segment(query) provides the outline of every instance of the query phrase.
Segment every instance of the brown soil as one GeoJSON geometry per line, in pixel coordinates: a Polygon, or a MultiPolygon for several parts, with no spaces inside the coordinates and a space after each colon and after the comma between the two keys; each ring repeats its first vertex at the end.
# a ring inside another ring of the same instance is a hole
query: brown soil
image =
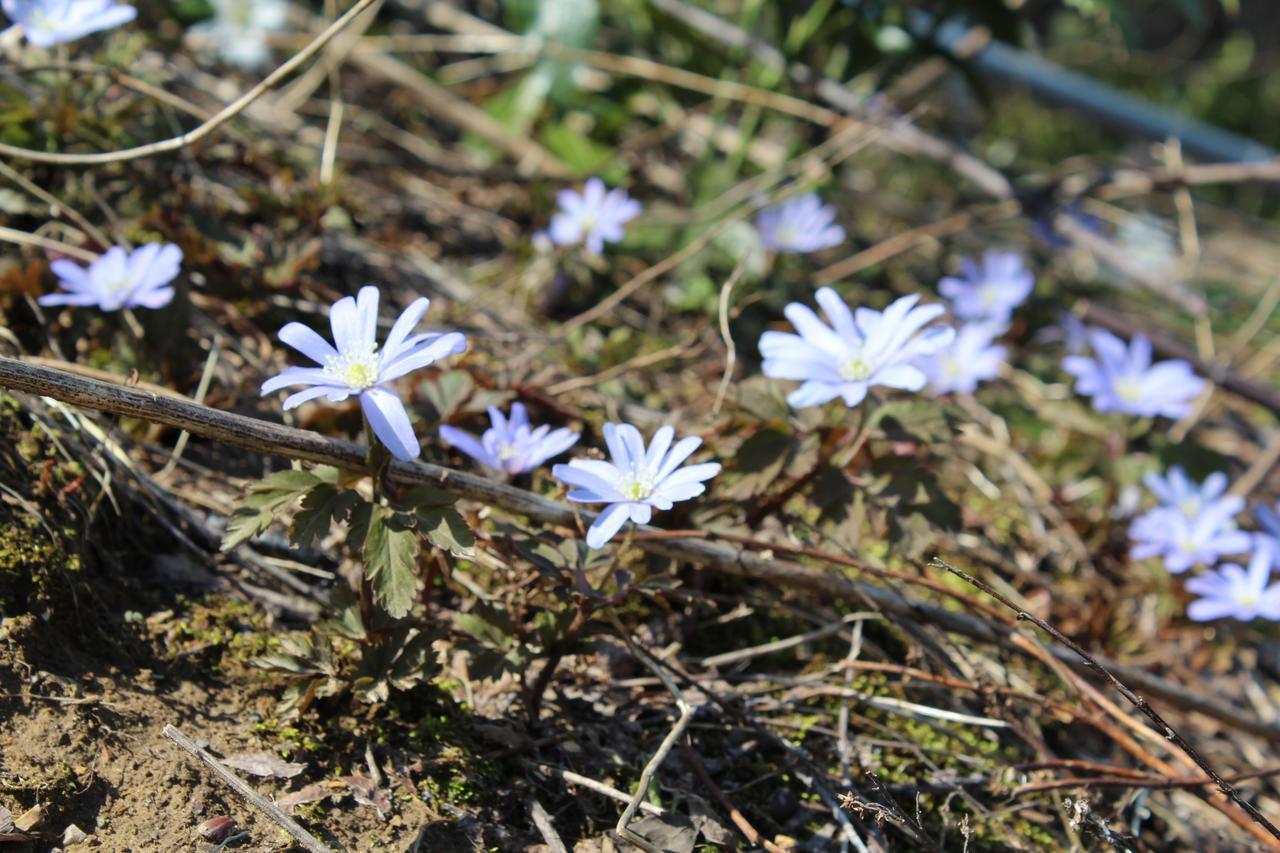
{"type": "MultiPolygon", "coordinates": [[[[291,839],[263,815],[237,797],[198,762],[162,735],[164,724],[172,724],[219,755],[271,749],[252,729],[270,715],[275,700],[248,671],[229,684],[188,677],[186,660],[126,671],[119,665],[88,656],[74,639],[44,631],[35,617],[27,616],[0,622],[0,802],[17,818],[32,807],[40,807],[44,816],[31,830],[38,838],[28,844],[6,845],[16,853],[59,847],[65,830],[72,824],[91,836],[79,848],[111,850],[213,850],[217,845],[202,839],[197,829],[207,819],[226,815],[236,822],[238,832],[248,832],[236,849],[260,851],[290,850],[291,839]]],[[[475,849],[466,831],[438,818],[420,798],[394,796],[396,810],[384,823],[370,807],[357,805],[349,795],[329,807],[301,806],[296,817],[322,840],[351,850],[412,849],[425,825],[419,849],[475,849]]],[[[243,776],[261,793],[278,798],[326,776],[314,763],[302,775],[286,781],[243,776]]],[[[306,762],[304,754],[291,759],[306,762]]]]}

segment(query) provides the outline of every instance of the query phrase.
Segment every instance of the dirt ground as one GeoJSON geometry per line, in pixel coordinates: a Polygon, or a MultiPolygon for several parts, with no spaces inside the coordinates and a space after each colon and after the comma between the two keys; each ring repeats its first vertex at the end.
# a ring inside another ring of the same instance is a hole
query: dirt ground
{"type": "MultiPolygon", "coordinates": [[[[241,849],[286,850],[293,841],[262,814],[233,795],[229,789],[161,733],[170,723],[222,756],[261,748],[247,732],[270,711],[274,698],[252,681],[214,685],[189,676],[190,664],[145,659],[128,668],[88,655],[64,635],[37,640],[39,624],[32,618],[6,620],[0,634],[0,684],[3,688],[0,730],[0,800],[16,817],[35,807],[42,815],[29,830],[37,837],[27,846],[13,846],[14,851],[50,849],[73,824],[89,836],[81,846],[107,850],[213,850],[217,845],[203,840],[198,829],[207,820],[226,815],[235,821],[237,833],[250,833],[240,841],[241,849]]],[[[420,800],[408,799],[384,823],[370,807],[354,806],[346,796],[346,806],[333,809],[342,817],[312,827],[351,849],[407,849],[432,816],[420,800]]],[[[249,779],[260,792],[276,798],[313,780],[314,772],[289,781],[249,779]]]]}

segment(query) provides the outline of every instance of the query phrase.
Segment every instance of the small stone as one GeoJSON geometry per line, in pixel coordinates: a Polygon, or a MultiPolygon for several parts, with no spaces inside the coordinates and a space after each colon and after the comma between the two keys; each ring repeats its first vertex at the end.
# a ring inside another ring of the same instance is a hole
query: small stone
{"type": "Polygon", "coordinates": [[[226,839],[237,827],[235,820],[227,816],[215,816],[205,821],[199,826],[198,831],[202,838],[217,843],[226,839]]]}
{"type": "Polygon", "coordinates": [[[90,836],[74,824],[69,824],[65,829],[62,838],[62,846],[65,848],[81,844],[88,840],[90,836]]]}

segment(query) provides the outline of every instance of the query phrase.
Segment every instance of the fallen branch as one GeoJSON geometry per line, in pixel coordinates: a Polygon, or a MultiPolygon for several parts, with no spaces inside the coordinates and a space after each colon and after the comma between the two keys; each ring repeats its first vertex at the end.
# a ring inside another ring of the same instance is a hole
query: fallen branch
{"type": "Polygon", "coordinates": [[[200,747],[172,725],[166,725],[162,731],[165,736],[187,752],[201,761],[242,798],[260,810],[269,818],[296,839],[304,848],[312,853],[331,853],[331,849],[316,838],[273,803],[261,795],[225,767],[209,753],[200,747]]]}
{"type": "MultiPolygon", "coordinates": [[[[63,370],[0,356],[0,387],[52,398],[69,404],[173,427],[202,437],[262,453],[367,472],[364,447],[354,443],[242,415],[223,412],[182,398],[84,377],[63,370]]],[[[635,536],[635,544],[645,551],[715,571],[769,583],[785,589],[805,589],[829,599],[873,606],[890,615],[927,624],[986,643],[1001,644],[1010,634],[1009,627],[963,612],[921,602],[890,588],[860,581],[829,570],[777,559],[701,539],[635,536]]],[[[576,527],[575,510],[564,504],[518,488],[431,463],[395,461],[388,471],[393,480],[408,485],[432,485],[453,495],[524,516],[544,524],[576,527]]],[[[1108,669],[1147,694],[1185,710],[1193,710],[1272,741],[1280,741],[1280,724],[1268,722],[1232,705],[1170,683],[1143,670],[1098,658],[1108,669]]],[[[1056,658],[1076,668],[1091,671],[1068,646],[1051,643],[1047,648],[1056,658]]],[[[643,528],[645,534],[661,534],[653,528],[643,528]]]]}
{"type": "MultiPolygon", "coordinates": [[[[1215,781],[1207,776],[1170,778],[1121,776],[1097,776],[1049,780],[1025,784],[1015,789],[1010,795],[1015,798],[1031,793],[1077,787],[1110,787],[1156,789],[1193,788],[1214,785],[1215,781]]],[[[1270,778],[1280,774],[1280,768],[1270,768],[1227,775],[1222,778],[1232,783],[1249,780],[1270,778]]]]}
{"type": "Polygon", "coordinates": [[[934,558],[933,563],[965,581],[1003,604],[1016,613],[1019,619],[1031,622],[1080,657],[1090,670],[1113,687],[1154,724],[1155,728],[1180,749],[1207,775],[1223,794],[1276,839],[1280,841],[1280,830],[1240,795],[1233,785],[1220,775],[1194,747],[1139,695],[1118,679],[1115,675],[1081,647],[1044,620],[1027,611],[983,581],[953,566],[940,558],[934,558]]]}
{"type": "Polygon", "coordinates": [[[628,827],[637,811],[645,800],[654,776],[685,732],[700,708],[700,704],[690,702],[672,679],[648,652],[639,647],[614,613],[609,613],[610,619],[615,629],[626,644],[632,656],[644,664],[663,684],[671,694],[679,712],[678,719],[644,768],[635,790],[615,828],[615,835],[640,847],[648,853],[662,853],[661,849],[628,827]]]}

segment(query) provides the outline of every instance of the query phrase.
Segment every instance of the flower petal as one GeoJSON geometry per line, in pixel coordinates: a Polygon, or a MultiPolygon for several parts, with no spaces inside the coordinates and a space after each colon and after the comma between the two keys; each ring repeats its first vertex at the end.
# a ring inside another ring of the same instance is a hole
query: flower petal
{"type": "Polygon", "coordinates": [[[402,460],[416,459],[421,451],[409,418],[402,402],[394,393],[377,387],[366,390],[360,394],[361,407],[371,426],[375,435],[387,448],[395,458],[402,460]]]}
{"type": "Polygon", "coordinates": [[[600,549],[611,539],[615,536],[628,519],[629,513],[628,504],[622,503],[616,503],[610,505],[599,514],[588,530],[586,541],[589,547],[593,549],[600,549]]]}
{"type": "Polygon", "coordinates": [[[311,328],[299,322],[290,322],[280,329],[277,336],[281,341],[314,361],[321,366],[325,366],[329,360],[337,358],[339,353],[331,344],[311,328]]]}

